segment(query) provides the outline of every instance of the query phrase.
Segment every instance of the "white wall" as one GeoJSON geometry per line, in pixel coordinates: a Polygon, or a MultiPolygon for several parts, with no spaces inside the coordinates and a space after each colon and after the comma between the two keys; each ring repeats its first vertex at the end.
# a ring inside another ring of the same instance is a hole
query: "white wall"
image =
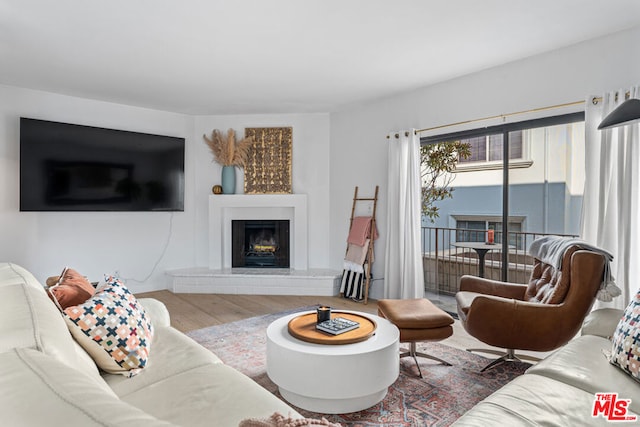
{"type": "Polygon", "coordinates": [[[0,215],[0,260],[15,262],[27,268],[41,280],[59,273],[64,266],[72,266],[93,280],[100,280],[103,274],[118,272],[126,279],[129,287],[136,292],[166,287],[164,270],[195,265],[195,256],[193,243],[195,210],[193,190],[195,179],[193,163],[193,118],[179,114],[163,112],[0,85],[0,215]],[[117,212],[19,212],[19,120],[21,116],[26,117],[181,137],[186,138],[185,212],[174,212],[171,239],[165,255],[149,279],[143,281],[151,272],[161,253],[169,234],[169,227],[172,214],[165,212],[117,212]]]}
{"type": "MultiPolygon", "coordinates": [[[[236,132],[237,138],[242,138],[246,127],[293,127],[292,156],[292,184],[293,194],[307,194],[308,212],[309,268],[329,268],[329,224],[330,202],[328,174],[329,168],[329,114],[290,114],[288,115],[247,115],[201,116],[195,118],[195,143],[193,148],[195,157],[195,168],[198,179],[195,183],[196,215],[195,229],[199,231],[195,234],[196,264],[200,266],[208,266],[208,199],[213,185],[221,183],[221,166],[212,161],[213,157],[202,138],[204,134],[210,135],[214,128],[225,132],[232,127],[236,132]]],[[[243,193],[243,175],[241,170],[236,172],[237,181],[236,194],[243,193]]]]}
{"type": "Polygon", "coordinates": [[[331,244],[332,264],[339,267],[344,250],[344,239],[348,230],[348,216],[351,203],[353,187],[371,188],[377,184],[381,185],[380,206],[378,220],[381,236],[376,245],[376,260],[373,271],[375,281],[371,290],[373,299],[382,297],[384,270],[384,253],[386,225],[387,133],[402,129],[420,129],[468,120],[586,99],[590,95],[598,95],[605,91],[628,87],[640,83],[640,57],[635,53],[640,42],[640,27],[631,30],[494,68],[401,95],[350,108],[331,114],[331,153],[330,170],[331,214],[331,244]]]}

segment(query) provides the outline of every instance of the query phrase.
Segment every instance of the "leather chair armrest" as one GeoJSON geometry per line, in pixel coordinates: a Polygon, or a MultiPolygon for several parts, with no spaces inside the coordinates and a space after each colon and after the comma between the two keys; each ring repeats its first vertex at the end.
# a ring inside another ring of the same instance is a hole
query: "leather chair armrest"
{"type": "Polygon", "coordinates": [[[563,322],[565,314],[560,305],[536,303],[483,295],[475,298],[468,312],[465,327],[471,335],[492,346],[525,350],[546,351],[552,350],[565,343],[572,337],[578,333],[578,328],[574,331],[569,331],[559,327],[563,322]]]}
{"type": "Polygon", "coordinates": [[[459,287],[459,291],[466,291],[496,296],[504,298],[512,298],[518,300],[523,300],[528,285],[496,281],[469,275],[465,275],[460,278],[459,287]]]}
{"type": "Polygon", "coordinates": [[[584,320],[581,333],[583,335],[593,335],[605,338],[610,339],[614,333],[618,323],[622,317],[623,313],[623,310],[608,308],[604,308],[602,309],[594,310],[584,320]]]}

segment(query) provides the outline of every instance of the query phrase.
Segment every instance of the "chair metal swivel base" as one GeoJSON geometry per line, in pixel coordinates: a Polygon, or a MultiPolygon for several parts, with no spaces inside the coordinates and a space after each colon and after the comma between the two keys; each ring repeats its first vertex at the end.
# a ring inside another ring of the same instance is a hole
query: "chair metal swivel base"
{"type": "Polygon", "coordinates": [[[516,361],[525,362],[525,360],[535,361],[536,362],[542,359],[532,356],[524,355],[515,353],[515,350],[511,349],[506,349],[506,351],[501,351],[489,349],[467,349],[468,352],[477,352],[493,354],[500,356],[502,356],[494,360],[483,368],[480,372],[483,372],[505,362],[516,361]]]}
{"type": "Polygon", "coordinates": [[[417,351],[417,347],[416,342],[411,342],[409,349],[401,349],[402,353],[400,354],[400,358],[407,357],[413,357],[417,367],[420,379],[424,377],[423,376],[418,362],[417,357],[421,357],[437,361],[447,366],[452,366],[450,363],[437,357],[417,351]]]}

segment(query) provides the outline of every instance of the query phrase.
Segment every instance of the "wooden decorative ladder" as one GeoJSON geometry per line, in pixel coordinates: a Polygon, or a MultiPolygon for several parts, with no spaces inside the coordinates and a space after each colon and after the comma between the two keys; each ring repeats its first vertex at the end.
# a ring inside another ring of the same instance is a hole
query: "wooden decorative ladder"
{"type": "Polygon", "coordinates": [[[372,211],[371,216],[372,218],[370,231],[371,237],[368,246],[364,266],[364,304],[366,305],[368,302],[369,289],[371,280],[371,274],[373,261],[374,239],[374,235],[376,228],[376,213],[379,187],[376,184],[374,196],[366,198],[358,197],[358,186],[355,187],[353,202],[350,219],[349,230],[351,230],[353,223],[357,203],[362,202],[372,203],[372,211]]]}

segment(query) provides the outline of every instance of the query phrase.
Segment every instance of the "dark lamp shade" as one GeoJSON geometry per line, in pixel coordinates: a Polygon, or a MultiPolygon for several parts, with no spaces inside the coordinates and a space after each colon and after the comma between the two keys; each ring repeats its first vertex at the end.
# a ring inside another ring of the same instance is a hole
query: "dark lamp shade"
{"type": "Polygon", "coordinates": [[[629,122],[640,119],[640,99],[631,98],[625,101],[604,118],[598,127],[598,130],[619,126],[626,124],[629,122]]]}

